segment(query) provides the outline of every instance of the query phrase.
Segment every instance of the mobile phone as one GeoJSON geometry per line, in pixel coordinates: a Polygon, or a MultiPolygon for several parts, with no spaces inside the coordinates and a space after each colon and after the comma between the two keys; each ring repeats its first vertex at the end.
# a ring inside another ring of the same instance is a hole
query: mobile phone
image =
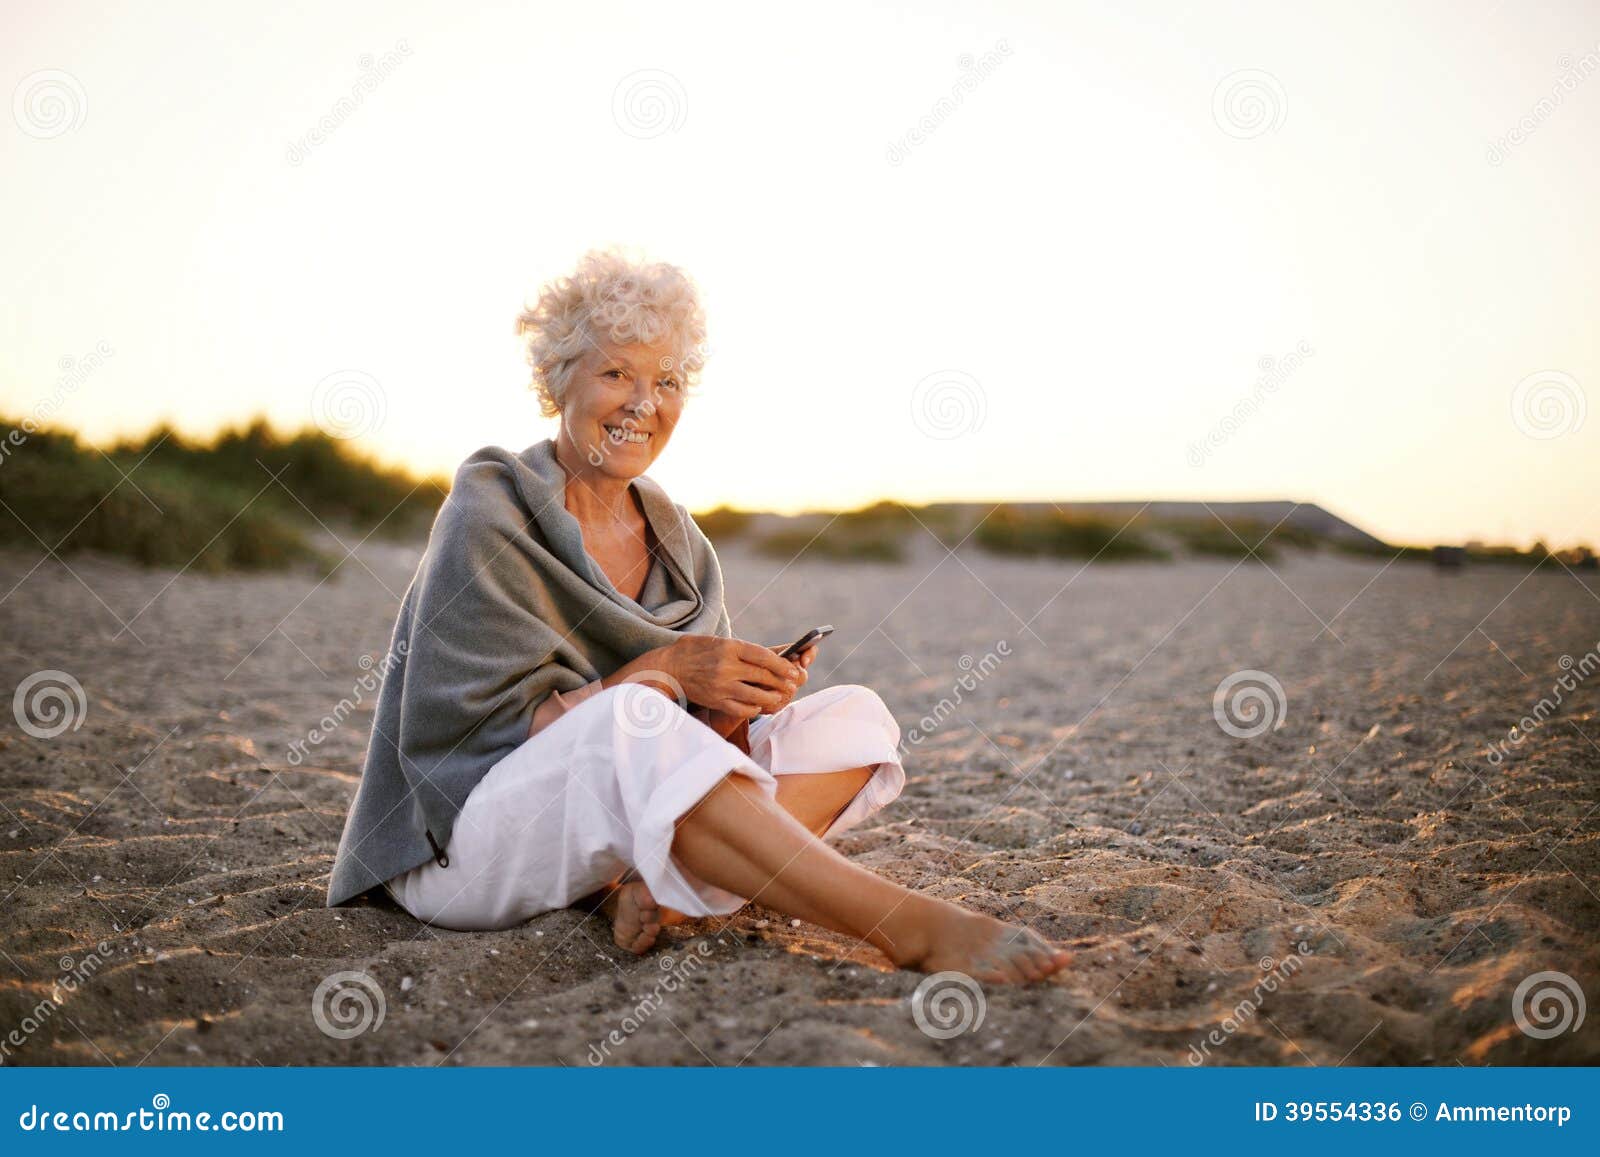
{"type": "Polygon", "coordinates": [[[813,643],[833,633],[834,629],[833,625],[823,625],[811,629],[787,647],[780,653],[780,657],[791,660],[804,651],[813,643]]]}

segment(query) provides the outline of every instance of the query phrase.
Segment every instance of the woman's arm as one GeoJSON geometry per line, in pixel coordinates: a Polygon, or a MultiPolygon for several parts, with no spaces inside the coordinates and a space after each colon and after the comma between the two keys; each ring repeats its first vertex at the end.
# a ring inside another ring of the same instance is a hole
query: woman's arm
{"type": "Polygon", "coordinates": [[[599,680],[600,687],[607,688],[628,682],[640,682],[654,687],[675,701],[682,701],[684,694],[683,688],[669,670],[671,659],[670,646],[653,649],[645,652],[599,680]]]}
{"type": "MultiPolygon", "coordinates": [[[[696,708],[694,714],[724,738],[728,738],[742,725],[749,721],[739,716],[706,708],[696,708]]],[[[813,643],[794,659],[801,669],[795,689],[786,700],[767,713],[774,714],[792,701],[799,688],[808,681],[807,669],[815,659],[817,644],[813,643]]],[[[769,648],[775,652],[781,653],[788,644],[779,644],[769,648]]]]}
{"type": "Polygon", "coordinates": [[[630,681],[641,682],[655,686],[670,697],[678,699],[681,693],[662,681],[649,678],[650,674],[664,675],[659,663],[662,648],[644,654],[608,675],[567,692],[550,692],[534,711],[528,732],[530,738],[600,690],[630,681]]]}
{"type": "Polygon", "coordinates": [[[682,703],[684,699],[682,687],[672,685],[675,681],[664,669],[667,648],[658,648],[644,653],[607,675],[568,692],[551,692],[533,712],[528,734],[530,738],[563,714],[602,689],[613,687],[626,682],[639,682],[655,687],[670,698],[682,703]]]}
{"type": "Polygon", "coordinates": [[[547,695],[534,711],[528,733],[528,738],[539,732],[589,697],[601,690],[601,681],[597,679],[576,689],[566,692],[553,691],[547,695]]]}
{"type": "MultiPolygon", "coordinates": [[[[678,703],[726,738],[731,737],[751,717],[693,703],[681,677],[689,677],[689,672],[678,672],[673,644],[645,652],[602,678],[563,694],[552,692],[535,711],[528,732],[530,737],[569,709],[600,690],[628,682],[637,682],[652,686],[678,703]]],[[[787,705],[807,679],[806,671],[816,654],[814,645],[797,657],[792,664],[782,660],[781,667],[790,681],[781,693],[763,689],[762,697],[771,699],[763,706],[767,713],[774,713],[787,705]]],[[[782,651],[784,643],[767,649],[773,652],[782,651]]]]}

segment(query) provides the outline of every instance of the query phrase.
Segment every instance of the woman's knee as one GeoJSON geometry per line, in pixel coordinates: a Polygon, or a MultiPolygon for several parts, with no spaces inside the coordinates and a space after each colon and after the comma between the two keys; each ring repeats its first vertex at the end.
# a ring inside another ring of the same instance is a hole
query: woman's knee
{"type": "Polygon", "coordinates": [[[900,728],[892,713],[877,693],[869,687],[857,684],[841,684],[829,687],[815,693],[811,698],[819,699],[824,710],[847,713],[853,718],[868,720],[882,726],[891,746],[898,747],[901,735],[900,728]]]}

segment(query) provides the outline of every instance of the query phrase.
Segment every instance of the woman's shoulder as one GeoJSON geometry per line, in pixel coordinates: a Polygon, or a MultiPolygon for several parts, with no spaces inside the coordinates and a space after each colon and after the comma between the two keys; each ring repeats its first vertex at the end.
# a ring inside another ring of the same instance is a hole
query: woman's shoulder
{"type": "Polygon", "coordinates": [[[508,492],[512,487],[512,476],[516,455],[503,447],[491,445],[476,450],[456,468],[449,497],[465,501],[479,500],[495,494],[508,492]]]}
{"type": "Polygon", "coordinates": [[[540,480],[530,472],[522,456],[501,446],[484,446],[468,456],[455,471],[450,490],[440,509],[434,530],[435,535],[454,538],[498,537],[517,533],[526,527],[528,519],[529,488],[541,485],[540,480]]]}
{"type": "Polygon", "coordinates": [[[467,457],[455,471],[450,497],[467,506],[516,504],[520,496],[524,503],[543,502],[559,490],[562,478],[548,439],[519,452],[497,445],[484,446],[467,457]]]}
{"type": "Polygon", "coordinates": [[[703,530],[688,508],[681,504],[673,503],[673,507],[692,539],[698,544],[703,544],[708,548],[712,548],[712,543],[709,537],[703,530]]]}

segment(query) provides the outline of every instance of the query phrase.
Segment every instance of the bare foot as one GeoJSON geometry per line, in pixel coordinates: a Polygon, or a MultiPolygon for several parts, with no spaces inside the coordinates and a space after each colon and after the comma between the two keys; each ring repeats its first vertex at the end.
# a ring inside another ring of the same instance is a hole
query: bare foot
{"type": "Polygon", "coordinates": [[[662,912],[648,888],[642,881],[632,881],[621,885],[611,891],[601,904],[601,909],[612,921],[614,943],[635,954],[642,954],[654,945],[662,927],[662,912]]]}
{"type": "Polygon", "coordinates": [[[925,898],[927,906],[915,904],[907,930],[897,941],[903,950],[889,953],[899,966],[926,972],[958,971],[981,981],[1000,983],[1026,983],[1044,979],[1066,967],[1074,956],[1021,925],[1008,924],[943,901],[925,898]]]}

